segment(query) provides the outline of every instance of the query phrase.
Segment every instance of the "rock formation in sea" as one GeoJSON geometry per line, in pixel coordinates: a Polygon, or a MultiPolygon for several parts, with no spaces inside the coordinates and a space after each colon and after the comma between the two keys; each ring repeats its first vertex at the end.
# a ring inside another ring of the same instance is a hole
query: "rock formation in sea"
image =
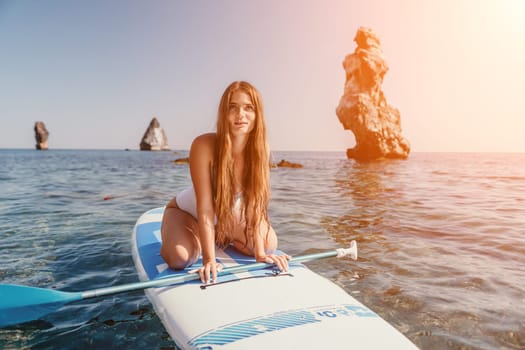
{"type": "Polygon", "coordinates": [[[49,133],[43,121],[38,121],[36,122],[35,123],[34,128],[36,144],[35,146],[37,150],[47,150],[48,148],[48,139],[49,133]]]}
{"type": "Polygon", "coordinates": [[[160,124],[154,116],[144,134],[140,143],[140,150],[155,151],[162,151],[169,150],[169,148],[166,135],[164,131],[160,126],[160,124]]]}
{"type": "Polygon", "coordinates": [[[173,161],[174,164],[189,164],[189,157],[185,157],[183,158],[178,158],[174,160],[173,161]]]}
{"type": "Polygon", "coordinates": [[[303,165],[299,163],[290,162],[290,161],[283,159],[278,163],[277,162],[276,167],[297,168],[303,168],[303,165]]]}
{"type": "Polygon", "coordinates": [[[346,80],[343,94],[336,110],[337,115],[345,130],[351,130],[354,134],[356,143],[355,147],[347,150],[347,157],[359,160],[370,160],[386,158],[394,158],[403,159],[407,158],[410,151],[410,145],[407,139],[401,135],[401,120],[399,110],[388,104],[382,90],[383,79],[388,69],[377,35],[371,29],[360,27],[354,39],[357,45],[354,53],[346,56],[343,62],[343,67],[346,73],[346,80]]]}

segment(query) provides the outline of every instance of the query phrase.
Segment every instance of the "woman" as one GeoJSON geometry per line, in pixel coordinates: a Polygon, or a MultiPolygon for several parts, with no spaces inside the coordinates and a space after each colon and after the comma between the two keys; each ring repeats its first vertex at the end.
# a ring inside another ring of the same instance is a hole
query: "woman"
{"type": "Polygon", "coordinates": [[[278,256],[274,254],[277,247],[277,237],[269,222],[267,211],[270,193],[269,172],[269,153],[266,137],[266,130],[262,102],[259,92],[249,83],[241,81],[232,83],[224,92],[219,105],[216,133],[210,133],[199,136],[193,141],[190,151],[190,170],[193,186],[183,191],[167,204],[164,214],[161,230],[163,243],[160,254],[172,269],[182,269],[194,263],[202,252],[203,262],[202,267],[191,272],[199,272],[202,283],[215,282],[222,265],[216,263],[215,246],[226,246],[232,243],[242,253],[253,256],[260,262],[274,263],[280,270],[287,271],[289,255],[278,256]]]}

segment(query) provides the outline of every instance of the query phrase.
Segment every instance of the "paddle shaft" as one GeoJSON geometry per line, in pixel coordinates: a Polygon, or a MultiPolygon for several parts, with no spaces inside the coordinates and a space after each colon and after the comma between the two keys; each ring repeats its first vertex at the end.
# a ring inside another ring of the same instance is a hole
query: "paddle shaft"
{"type": "MultiPolygon", "coordinates": [[[[155,287],[164,287],[200,279],[200,275],[196,273],[190,274],[189,273],[172,277],[128,284],[97,289],[81,292],[82,299],[86,299],[137,290],[155,287]]],[[[352,258],[357,259],[357,250],[355,241],[352,241],[351,247],[347,249],[340,249],[318,253],[308,254],[291,258],[290,262],[300,263],[309,261],[338,256],[344,256],[350,254],[352,258]]],[[[235,266],[226,268],[219,272],[219,276],[251,271],[263,269],[274,265],[275,264],[259,262],[255,263],[235,266]]]]}

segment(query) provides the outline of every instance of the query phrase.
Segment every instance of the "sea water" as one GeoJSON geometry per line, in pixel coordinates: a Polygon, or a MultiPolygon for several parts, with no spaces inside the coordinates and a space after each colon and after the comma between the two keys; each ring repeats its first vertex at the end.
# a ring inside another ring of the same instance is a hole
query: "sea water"
{"type": "MultiPolygon", "coordinates": [[[[390,323],[423,349],[525,349],[525,154],[413,153],[408,160],[361,163],[346,159],[343,153],[291,153],[275,152],[273,157],[276,162],[283,158],[304,165],[301,169],[281,168],[271,170],[272,196],[269,212],[272,224],[279,236],[281,249],[295,255],[348,246],[351,240],[358,241],[360,257],[357,262],[346,259],[327,259],[309,263],[310,268],[335,282],[390,323]]],[[[172,160],[187,156],[187,152],[94,151],[82,150],[0,150],[0,282],[71,291],[79,291],[134,282],[138,280],[131,256],[131,233],[136,219],[146,210],[163,205],[191,182],[187,165],[175,165],[172,160]]],[[[0,348],[7,349],[146,349],[169,349],[175,347],[142,291],[75,302],[37,321],[0,330],[0,348]]]]}

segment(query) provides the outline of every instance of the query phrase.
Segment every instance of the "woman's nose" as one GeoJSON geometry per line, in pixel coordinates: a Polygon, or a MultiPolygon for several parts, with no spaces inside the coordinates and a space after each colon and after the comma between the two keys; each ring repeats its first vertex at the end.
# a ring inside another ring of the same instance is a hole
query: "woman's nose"
{"type": "Polygon", "coordinates": [[[235,108],[235,117],[238,119],[242,118],[244,115],[244,111],[242,107],[239,107],[235,108]]]}

